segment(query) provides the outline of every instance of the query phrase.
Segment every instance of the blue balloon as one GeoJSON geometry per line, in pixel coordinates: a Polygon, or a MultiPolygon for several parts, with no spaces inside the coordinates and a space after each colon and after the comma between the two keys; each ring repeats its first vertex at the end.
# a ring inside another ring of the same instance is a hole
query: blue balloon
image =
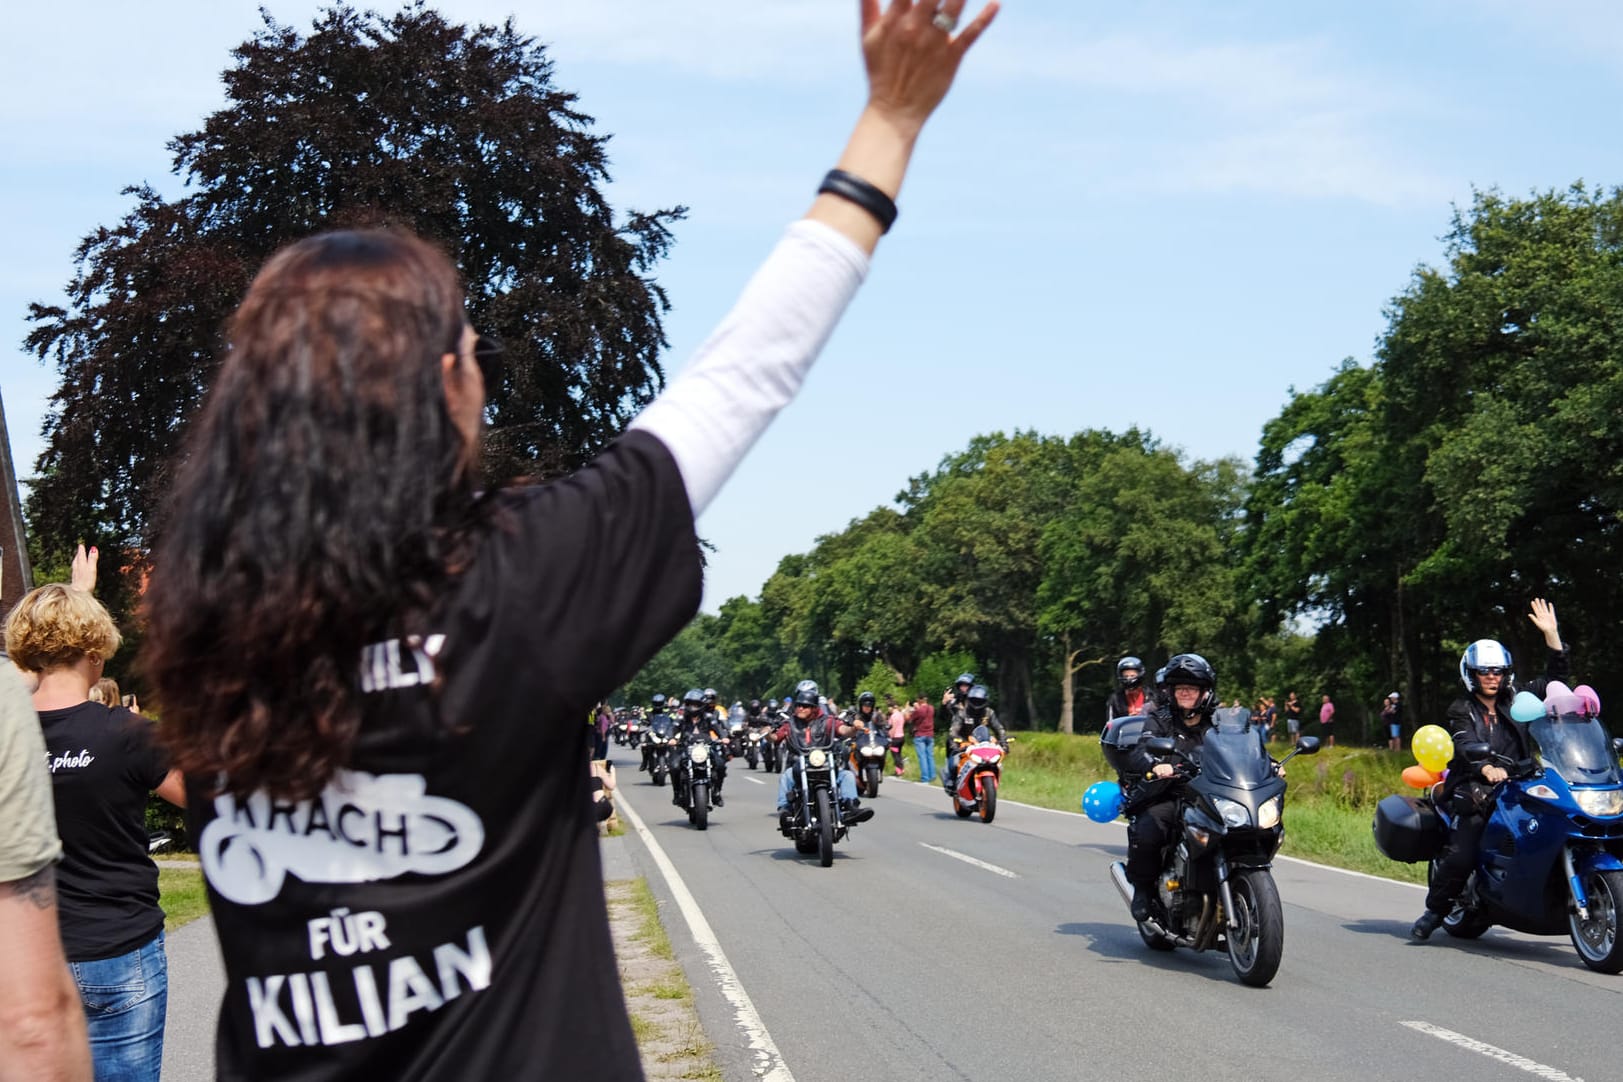
{"type": "Polygon", "coordinates": [[[1510,712],[1512,718],[1519,722],[1527,723],[1543,717],[1545,712],[1545,705],[1537,695],[1525,690],[1518,693],[1513,700],[1510,712]]]}
{"type": "Polygon", "coordinates": [[[1123,804],[1123,796],[1120,786],[1114,781],[1101,781],[1093,784],[1084,793],[1081,803],[1082,809],[1090,820],[1101,823],[1113,822],[1120,815],[1123,804]]]}

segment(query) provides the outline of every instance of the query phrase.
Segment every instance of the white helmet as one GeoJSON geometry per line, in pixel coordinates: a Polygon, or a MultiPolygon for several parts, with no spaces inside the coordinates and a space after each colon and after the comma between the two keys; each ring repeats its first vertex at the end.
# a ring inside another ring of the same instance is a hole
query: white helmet
{"type": "Polygon", "coordinates": [[[1468,691],[1474,694],[1480,690],[1475,675],[1485,670],[1499,670],[1505,677],[1503,687],[1514,688],[1512,655],[1500,642],[1489,639],[1482,639],[1470,644],[1462,655],[1459,668],[1462,681],[1468,691]]]}

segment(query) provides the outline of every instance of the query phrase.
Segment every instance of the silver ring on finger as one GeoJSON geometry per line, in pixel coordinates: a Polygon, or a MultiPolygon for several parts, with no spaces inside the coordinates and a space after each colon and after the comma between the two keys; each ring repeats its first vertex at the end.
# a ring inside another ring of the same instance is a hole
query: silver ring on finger
{"type": "Polygon", "coordinates": [[[955,30],[958,22],[957,17],[944,11],[937,11],[931,21],[935,27],[949,34],[955,30]]]}

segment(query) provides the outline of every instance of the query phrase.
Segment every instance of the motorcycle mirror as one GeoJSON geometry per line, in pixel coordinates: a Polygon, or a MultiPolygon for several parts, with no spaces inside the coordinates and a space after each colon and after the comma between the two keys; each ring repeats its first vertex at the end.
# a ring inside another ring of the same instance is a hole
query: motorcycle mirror
{"type": "Polygon", "coordinates": [[[1460,745],[1456,750],[1470,763],[1480,763],[1489,759],[1492,754],[1490,746],[1487,742],[1470,742],[1460,745]]]}
{"type": "Polygon", "coordinates": [[[1321,738],[1313,736],[1300,737],[1295,749],[1296,754],[1311,755],[1316,754],[1321,749],[1321,738]]]}
{"type": "Polygon", "coordinates": [[[1612,747],[1615,755],[1623,759],[1623,737],[1614,737],[1612,741],[1612,747]]]}
{"type": "Polygon", "coordinates": [[[1163,755],[1170,754],[1176,751],[1176,739],[1171,736],[1154,736],[1143,741],[1146,750],[1154,754],[1163,755]]]}

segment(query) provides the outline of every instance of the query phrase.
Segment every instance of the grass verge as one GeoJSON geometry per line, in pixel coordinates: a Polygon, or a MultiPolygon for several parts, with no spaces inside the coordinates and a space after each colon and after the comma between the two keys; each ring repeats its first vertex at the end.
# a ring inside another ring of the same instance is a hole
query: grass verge
{"type": "Polygon", "coordinates": [[[159,903],[165,914],[165,932],[169,933],[198,918],[208,914],[209,907],[201,868],[159,867],[159,903]]]}
{"type": "Polygon", "coordinates": [[[723,1082],[694,1006],[692,993],[661,922],[657,901],[644,878],[605,882],[611,926],[623,990],[645,1074],[649,1080],[679,1079],[723,1082]]]}

